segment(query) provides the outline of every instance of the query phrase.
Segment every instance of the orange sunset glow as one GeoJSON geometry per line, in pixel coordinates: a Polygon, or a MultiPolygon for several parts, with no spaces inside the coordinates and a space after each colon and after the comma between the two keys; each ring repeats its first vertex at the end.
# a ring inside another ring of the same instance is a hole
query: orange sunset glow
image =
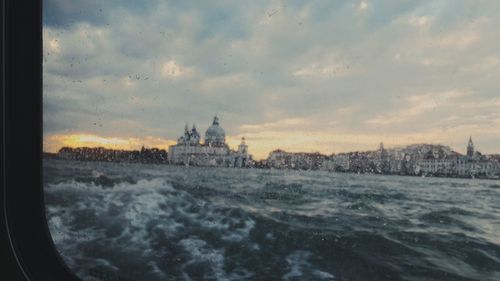
{"type": "MultiPolygon", "coordinates": [[[[432,130],[422,133],[398,134],[385,134],[381,133],[365,134],[342,132],[304,131],[306,130],[287,131],[274,127],[272,129],[247,125],[243,125],[239,127],[246,130],[240,134],[227,136],[226,140],[231,149],[236,149],[242,137],[245,137],[251,153],[256,160],[265,159],[272,150],[279,149],[292,152],[319,152],[326,154],[354,151],[375,150],[382,141],[386,147],[396,147],[416,143],[443,143],[449,145],[458,152],[462,152],[468,137],[458,130],[449,130],[445,133],[439,130],[432,130]]],[[[133,137],[109,137],[83,133],[49,135],[44,138],[44,152],[56,152],[62,147],[103,147],[112,149],[139,150],[142,146],[150,148],[154,147],[167,150],[169,146],[175,144],[176,140],[150,136],[141,138],[133,137]]],[[[493,135],[485,130],[476,131],[484,136],[493,135]]]]}
{"type": "Polygon", "coordinates": [[[152,137],[138,138],[101,137],[96,135],[80,133],[82,134],[53,135],[43,139],[43,147],[44,151],[49,152],[56,152],[63,147],[103,147],[112,149],[135,150],[139,150],[142,146],[149,147],[154,147],[162,149],[168,149],[168,146],[174,144],[175,141],[152,137]]]}

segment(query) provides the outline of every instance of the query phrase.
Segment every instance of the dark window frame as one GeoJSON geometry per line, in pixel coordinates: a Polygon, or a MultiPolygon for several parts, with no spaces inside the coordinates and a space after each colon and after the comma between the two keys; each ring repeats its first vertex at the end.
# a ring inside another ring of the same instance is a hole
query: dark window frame
{"type": "Polygon", "coordinates": [[[2,137],[2,188],[0,204],[1,214],[0,236],[2,240],[0,244],[1,250],[0,280],[49,280],[64,281],[78,280],[65,264],[56,249],[49,231],[46,219],[42,180],[42,2],[34,0],[6,0],[1,2],[2,56],[2,137]]]}

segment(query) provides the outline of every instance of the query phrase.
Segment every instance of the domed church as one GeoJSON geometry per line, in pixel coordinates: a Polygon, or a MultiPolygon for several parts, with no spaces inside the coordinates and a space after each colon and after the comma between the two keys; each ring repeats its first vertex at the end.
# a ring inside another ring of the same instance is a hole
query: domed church
{"type": "Polygon", "coordinates": [[[211,126],[206,130],[205,137],[205,145],[212,146],[216,147],[225,146],[225,132],[223,128],[219,125],[219,120],[217,116],[214,116],[214,118],[211,126]]]}
{"type": "Polygon", "coordinates": [[[243,167],[249,166],[252,161],[252,157],[248,152],[248,148],[243,137],[242,142],[239,146],[237,151],[231,150],[225,141],[225,130],[220,126],[218,117],[214,116],[211,126],[206,130],[204,143],[201,144],[200,136],[194,123],[190,131],[186,123],[183,136],[179,137],[176,144],[169,147],[168,156],[169,162],[173,164],[177,164],[201,166],[243,167]]]}

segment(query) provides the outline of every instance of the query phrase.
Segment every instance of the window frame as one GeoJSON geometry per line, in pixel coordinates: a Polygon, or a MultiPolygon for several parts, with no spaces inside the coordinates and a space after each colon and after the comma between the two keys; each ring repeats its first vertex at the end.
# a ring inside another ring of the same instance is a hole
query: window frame
{"type": "Polygon", "coordinates": [[[2,181],[0,206],[1,217],[0,234],[2,238],[0,255],[2,262],[0,273],[0,280],[80,280],[67,267],[55,247],[46,220],[42,176],[42,37],[42,1],[24,0],[7,1],[1,3],[2,55],[2,138],[2,181]]]}

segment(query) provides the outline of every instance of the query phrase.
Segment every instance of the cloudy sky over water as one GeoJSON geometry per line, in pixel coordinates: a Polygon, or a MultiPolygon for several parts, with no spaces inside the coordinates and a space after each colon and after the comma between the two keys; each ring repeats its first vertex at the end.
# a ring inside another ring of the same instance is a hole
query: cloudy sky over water
{"type": "Polygon", "coordinates": [[[275,148],[293,151],[319,151],[323,153],[375,149],[381,140],[388,147],[414,143],[443,143],[462,153],[470,134],[480,151],[500,154],[500,1],[416,0],[340,1],[152,1],[92,1],[46,0],[44,4],[43,34],[44,98],[44,150],[55,151],[63,145],[98,145],[120,148],[138,148],[142,145],[165,148],[182,134],[185,123],[196,123],[202,135],[217,113],[230,145],[235,148],[242,136],[246,137],[251,152],[259,159],[275,148]]]}

